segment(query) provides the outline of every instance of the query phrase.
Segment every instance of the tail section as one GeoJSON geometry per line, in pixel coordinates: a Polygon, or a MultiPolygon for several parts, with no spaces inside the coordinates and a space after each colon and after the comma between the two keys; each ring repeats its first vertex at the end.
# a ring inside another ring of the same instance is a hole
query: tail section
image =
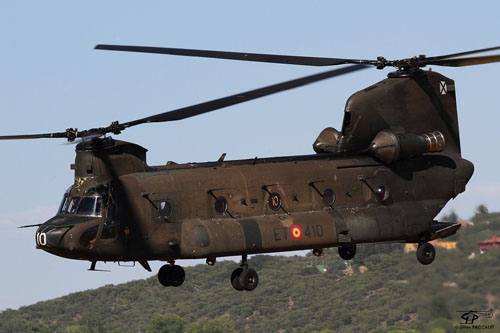
{"type": "Polygon", "coordinates": [[[460,155],[460,142],[454,81],[438,73],[430,71],[418,71],[413,73],[403,72],[390,73],[388,78],[354,94],[347,100],[339,147],[339,151],[356,151],[368,148],[375,137],[380,131],[385,130],[398,134],[409,134],[422,135],[428,133],[439,132],[443,134],[446,144],[443,151],[460,155]]]}

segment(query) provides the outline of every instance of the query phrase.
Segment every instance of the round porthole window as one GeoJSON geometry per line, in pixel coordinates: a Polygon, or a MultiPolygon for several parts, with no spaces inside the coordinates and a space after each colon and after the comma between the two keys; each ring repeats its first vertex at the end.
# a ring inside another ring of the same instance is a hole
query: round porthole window
{"type": "Polygon", "coordinates": [[[223,197],[217,197],[215,203],[215,209],[218,214],[222,215],[227,212],[228,208],[228,204],[226,199],[223,197]]]}
{"type": "Polygon", "coordinates": [[[172,212],[172,209],[170,204],[166,201],[163,201],[159,203],[158,210],[159,218],[166,220],[167,219],[171,216],[172,212]]]}
{"type": "Polygon", "coordinates": [[[322,199],[323,203],[327,206],[329,206],[333,205],[336,199],[335,193],[330,189],[329,188],[325,190],[322,195],[322,199]]]}
{"type": "Polygon", "coordinates": [[[377,195],[377,199],[382,202],[384,202],[388,200],[390,196],[390,190],[384,186],[382,185],[381,185],[376,188],[375,193],[377,195]]]}
{"type": "Polygon", "coordinates": [[[282,205],[282,201],[280,196],[278,193],[274,192],[269,195],[269,201],[268,199],[269,207],[274,211],[276,211],[280,209],[282,205]]]}

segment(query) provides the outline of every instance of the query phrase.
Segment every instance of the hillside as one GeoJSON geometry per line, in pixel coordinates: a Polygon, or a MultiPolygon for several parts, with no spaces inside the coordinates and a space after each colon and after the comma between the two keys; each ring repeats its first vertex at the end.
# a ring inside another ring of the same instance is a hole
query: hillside
{"type": "Polygon", "coordinates": [[[448,239],[458,242],[457,249],[448,251],[438,247],[436,261],[427,267],[418,263],[414,252],[404,253],[402,243],[359,247],[357,255],[349,265],[338,257],[336,249],[328,250],[323,258],[312,257],[254,256],[248,263],[259,272],[260,284],[254,292],[237,292],[231,288],[228,279],[235,263],[220,261],[213,267],[202,265],[186,268],[187,279],[183,286],[174,289],[160,286],[155,277],[119,285],[110,285],[94,290],[90,290],[0,313],[0,332],[146,332],[215,332],[231,330],[249,332],[301,332],[324,331],[353,332],[401,330],[433,331],[454,332],[454,326],[461,323],[461,311],[494,309],[495,317],[491,319],[481,318],[475,323],[493,325],[496,329],[487,331],[500,331],[500,248],[492,249],[483,254],[479,254],[478,241],[491,238],[492,234],[500,235],[500,213],[488,213],[486,209],[480,209],[471,220],[474,224],[461,229],[458,234],[448,239]],[[468,258],[473,251],[476,257],[468,258]],[[164,329],[166,322],[170,330],[164,329]]]}

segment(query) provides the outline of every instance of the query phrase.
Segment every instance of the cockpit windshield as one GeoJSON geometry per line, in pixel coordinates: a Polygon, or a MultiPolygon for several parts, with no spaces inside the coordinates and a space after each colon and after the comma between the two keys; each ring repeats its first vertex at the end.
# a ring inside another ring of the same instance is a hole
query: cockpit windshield
{"type": "Polygon", "coordinates": [[[71,197],[67,194],[65,194],[57,214],[73,214],[89,216],[101,216],[102,206],[102,196],[86,196],[82,198],[80,197],[71,197]]]}
{"type": "Polygon", "coordinates": [[[92,196],[88,197],[83,197],[77,211],[77,214],[81,215],[92,216],[101,216],[102,202],[102,197],[98,196],[92,196]]]}
{"type": "Polygon", "coordinates": [[[107,198],[107,187],[102,188],[98,189],[92,189],[88,191],[83,197],[77,196],[71,196],[71,186],[64,195],[61,203],[58,210],[58,214],[74,214],[88,216],[102,216],[102,207],[103,201],[106,202],[103,198],[107,198]]]}
{"type": "Polygon", "coordinates": [[[76,213],[75,212],[81,198],[79,197],[71,197],[73,198],[69,198],[67,206],[64,212],[70,214],[76,213]]]}

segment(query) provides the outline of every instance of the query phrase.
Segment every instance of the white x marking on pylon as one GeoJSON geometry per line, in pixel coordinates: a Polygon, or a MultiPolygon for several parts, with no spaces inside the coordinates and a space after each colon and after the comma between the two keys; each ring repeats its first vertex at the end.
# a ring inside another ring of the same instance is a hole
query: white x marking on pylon
{"type": "Polygon", "coordinates": [[[441,95],[445,95],[447,92],[447,85],[445,81],[440,81],[440,93],[441,95]]]}

